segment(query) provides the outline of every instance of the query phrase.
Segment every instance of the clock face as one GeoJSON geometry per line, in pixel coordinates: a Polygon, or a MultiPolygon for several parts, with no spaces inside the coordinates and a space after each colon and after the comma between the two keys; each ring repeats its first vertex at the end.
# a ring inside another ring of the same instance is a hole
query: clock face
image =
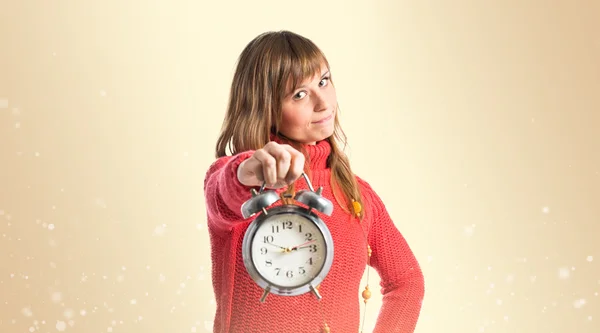
{"type": "Polygon", "coordinates": [[[257,271],[266,280],[275,285],[292,288],[306,284],[315,278],[320,272],[325,262],[327,254],[325,239],[319,228],[307,218],[299,214],[282,213],[284,214],[275,214],[264,220],[256,231],[251,247],[252,260],[257,271]]]}

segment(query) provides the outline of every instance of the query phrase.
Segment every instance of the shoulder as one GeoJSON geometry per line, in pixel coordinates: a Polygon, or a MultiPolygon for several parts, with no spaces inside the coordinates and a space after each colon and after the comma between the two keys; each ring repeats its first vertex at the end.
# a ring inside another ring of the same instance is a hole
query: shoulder
{"type": "Polygon", "coordinates": [[[359,187],[361,194],[365,195],[369,195],[376,194],[375,191],[370,183],[365,179],[355,174],[355,178],[359,187]]]}
{"type": "Polygon", "coordinates": [[[376,216],[383,210],[385,209],[385,205],[380,197],[374,188],[372,184],[365,179],[355,174],[355,177],[357,181],[361,195],[362,203],[363,208],[366,214],[372,214],[376,216]]]}

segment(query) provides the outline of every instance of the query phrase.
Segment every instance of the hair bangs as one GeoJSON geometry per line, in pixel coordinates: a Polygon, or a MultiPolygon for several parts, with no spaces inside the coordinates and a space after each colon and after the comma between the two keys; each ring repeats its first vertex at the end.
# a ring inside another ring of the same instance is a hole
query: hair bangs
{"type": "Polygon", "coordinates": [[[290,81],[288,87],[290,92],[296,90],[305,81],[321,75],[321,71],[323,66],[329,67],[328,63],[324,55],[317,46],[313,43],[304,39],[292,36],[288,36],[287,40],[289,49],[287,49],[288,53],[287,55],[288,59],[284,63],[287,65],[283,72],[287,72],[290,81]]]}

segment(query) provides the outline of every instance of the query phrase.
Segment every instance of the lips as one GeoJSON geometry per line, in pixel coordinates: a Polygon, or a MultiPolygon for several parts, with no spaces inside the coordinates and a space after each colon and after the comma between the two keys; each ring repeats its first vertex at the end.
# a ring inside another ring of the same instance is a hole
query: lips
{"type": "Polygon", "coordinates": [[[333,111],[330,115],[318,121],[312,123],[317,124],[323,123],[329,120],[333,117],[334,113],[333,111]]]}

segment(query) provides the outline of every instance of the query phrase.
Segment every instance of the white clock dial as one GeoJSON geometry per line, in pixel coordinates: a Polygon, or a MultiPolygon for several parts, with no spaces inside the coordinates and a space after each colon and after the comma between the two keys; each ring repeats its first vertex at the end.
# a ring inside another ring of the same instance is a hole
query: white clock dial
{"type": "Polygon", "coordinates": [[[306,284],[320,273],[326,258],[326,245],[323,235],[320,230],[315,224],[298,214],[284,213],[286,214],[276,214],[264,221],[256,232],[251,246],[252,260],[258,272],[266,280],[273,284],[283,287],[294,287],[306,284]]]}

